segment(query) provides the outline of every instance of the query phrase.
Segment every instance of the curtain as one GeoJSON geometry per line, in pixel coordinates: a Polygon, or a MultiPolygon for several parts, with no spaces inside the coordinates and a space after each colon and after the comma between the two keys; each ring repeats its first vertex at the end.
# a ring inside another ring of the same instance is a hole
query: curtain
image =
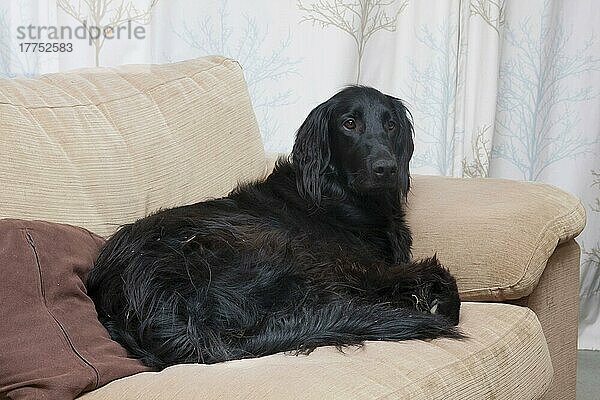
{"type": "Polygon", "coordinates": [[[600,41],[600,8],[595,0],[315,0],[255,1],[236,0],[210,1],[174,0],[3,0],[0,4],[0,75],[11,77],[33,75],[95,65],[108,66],[129,63],[163,63],[218,53],[237,59],[243,68],[267,151],[290,151],[295,131],[310,110],[347,84],[369,85],[405,100],[414,117],[416,149],[412,165],[413,173],[471,177],[494,177],[547,182],[579,196],[588,211],[588,225],[578,240],[583,249],[581,276],[580,348],[600,348],[600,41]],[[22,43],[45,42],[72,44],[71,51],[27,52],[22,43]],[[87,38],[64,38],[82,25],[90,32],[87,38]],[[91,38],[95,27],[101,27],[108,37],[91,38]],[[59,37],[48,38],[54,26],[59,37]]]}

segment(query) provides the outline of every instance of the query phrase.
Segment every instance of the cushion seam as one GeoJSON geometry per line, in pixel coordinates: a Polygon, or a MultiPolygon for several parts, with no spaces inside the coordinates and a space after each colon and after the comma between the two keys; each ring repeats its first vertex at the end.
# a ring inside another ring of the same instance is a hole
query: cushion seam
{"type": "Polygon", "coordinates": [[[72,351],[83,364],[91,368],[94,374],[94,381],[92,390],[98,388],[99,382],[99,372],[76,348],[66,330],[58,319],[49,308],[47,302],[43,281],[42,269],[37,250],[35,246],[35,242],[28,228],[26,226],[24,230],[27,242],[33,253],[36,261],[36,265],[38,273],[40,285],[41,295],[43,300],[43,304],[46,311],[58,326],[64,339],[65,339],[72,351]]]}

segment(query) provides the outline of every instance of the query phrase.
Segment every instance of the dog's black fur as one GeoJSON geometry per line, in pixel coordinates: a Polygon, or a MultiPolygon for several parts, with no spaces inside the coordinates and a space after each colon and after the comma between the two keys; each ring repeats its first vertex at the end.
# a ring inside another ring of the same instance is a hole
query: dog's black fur
{"type": "Polygon", "coordinates": [[[272,175],[261,181],[240,185],[225,198],[164,210],[124,226],[106,243],[86,282],[100,319],[113,337],[147,365],[160,368],[179,363],[214,363],[229,360],[262,356],[283,351],[307,352],[321,345],[355,345],[367,340],[398,340],[461,336],[457,329],[460,303],[455,280],[435,257],[410,263],[411,234],[404,220],[404,207],[409,187],[409,163],[413,150],[413,129],[407,110],[401,101],[370,88],[354,86],[345,89],[314,109],[298,131],[290,160],[279,159],[272,175]]]}

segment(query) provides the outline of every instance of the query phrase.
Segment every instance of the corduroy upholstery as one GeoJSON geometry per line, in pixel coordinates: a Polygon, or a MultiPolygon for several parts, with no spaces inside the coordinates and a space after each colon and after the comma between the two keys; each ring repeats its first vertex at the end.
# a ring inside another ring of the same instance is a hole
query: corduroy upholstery
{"type": "Polygon", "coordinates": [[[413,179],[411,193],[408,200],[408,223],[411,227],[415,244],[412,255],[416,258],[428,257],[436,253],[441,262],[456,275],[462,300],[478,300],[501,301],[528,296],[535,288],[551,255],[558,244],[565,243],[579,234],[585,225],[585,209],[578,199],[554,187],[544,184],[495,179],[460,179],[441,177],[419,176],[413,179]]]}
{"type": "MultiPolygon", "coordinates": [[[[115,398],[198,398],[202,392],[216,398],[230,394],[246,398],[400,398],[481,399],[485,398],[530,399],[549,399],[575,399],[574,381],[577,304],[578,248],[573,240],[586,222],[579,201],[559,190],[545,185],[498,180],[466,180],[415,176],[409,202],[408,218],[415,237],[414,257],[437,255],[456,275],[464,300],[520,302],[523,307],[505,304],[465,303],[460,326],[470,337],[467,341],[436,340],[429,342],[369,343],[361,350],[342,354],[332,349],[320,349],[306,358],[282,355],[209,366],[178,366],[153,375],[142,374],[116,381],[85,396],[90,399],[115,398]]],[[[236,62],[217,56],[161,66],[133,66],[93,69],[47,75],[37,79],[0,80],[0,217],[42,219],[82,226],[105,237],[120,224],[131,221],[157,209],[223,195],[239,181],[257,178],[269,171],[240,67],[236,62]]]]}
{"type": "Polygon", "coordinates": [[[225,195],[240,180],[256,178],[264,172],[264,155],[256,121],[240,67],[235,61],[214,57],[163,66],[134,65],[117,68],[86,69],[64,74],[49,74],[36,79],[0,79],[0,132],[2,136],[0,150],[0,217],[32,218],[81,226],[101,236],[108,236],[121,224],[132,221],[158,209],[225,195]]]}
{"type": "Polygon", "coordinates": [[[575,399],[576,382],[578,319],[579,268],[580,249],[575,240],[571,240],[558,246],[549,259],[538,284],[532,293],[526,297],[511,302],[528,307],[535,312],[543,328],[555,371],[553,382],[550,389],[543,398],[544,400],[565,399],[575,399]]]}

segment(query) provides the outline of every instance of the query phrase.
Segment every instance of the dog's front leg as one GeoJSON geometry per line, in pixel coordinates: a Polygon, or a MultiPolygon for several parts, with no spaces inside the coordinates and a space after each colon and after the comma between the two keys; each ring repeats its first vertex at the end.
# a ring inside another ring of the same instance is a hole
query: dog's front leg
{"type": "Polygon", "coordinates": [[[392,302],[402,307],[410,307],[421,311],[444,315],[454,324],[458,323],[460,304],[458,289],[454,277],[439,262],[436,257],[404,264],[396,264],[386,269],[378,271],[379,277],[375,279],[371,278],[371,283],[375,283],[379,286],[372,291],[380,300],[392,302]]]}

